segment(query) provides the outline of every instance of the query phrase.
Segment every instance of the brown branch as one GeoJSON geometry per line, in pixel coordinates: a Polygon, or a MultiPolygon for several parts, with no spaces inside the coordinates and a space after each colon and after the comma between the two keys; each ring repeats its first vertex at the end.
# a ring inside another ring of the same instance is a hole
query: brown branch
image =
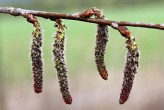
{"type": "Polygon", "coordinates": [[[91,18],[85,18],[81,16],[80,17],[80,13],[70,14],[60,14],[52,12],[37,11],[33,10],[28,10],[19,8],[7,7],[0,7],[0,13],[10,14],[14,16],[24,16],[28,14],[31,14],[35,16],[41,17],[47,19],[54,20],[59,18],[61,19],[65,19],[81,21],[86,22],[100,24],[105,24],[111,26],[113,22],[114,23],[115,23],[121,26],[128,26],[137,27],[152,28],[157,29],[164,30],[164,24],[160,24],[148,23],[135,22],[119,21],[108,20],[91,18]]]}

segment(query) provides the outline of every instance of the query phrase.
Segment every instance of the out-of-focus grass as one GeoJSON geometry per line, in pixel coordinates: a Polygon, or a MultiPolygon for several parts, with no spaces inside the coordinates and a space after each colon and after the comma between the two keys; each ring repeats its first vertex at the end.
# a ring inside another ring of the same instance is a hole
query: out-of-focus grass
{"type": "MultiPolygon", "coordinates": [[[[32,78],[31,66],[29,57],[31,37],[30,35],[33,28],[31,24],[27,23],[25,19],[21,17],[13,17],[9,15],[0,14],[0,66],[0,81],[5,80],[6,82],[0,85],[0,90],[3,90],[0,94],[0,104],[5,106],[6,110],[15,110],[24,109],[37,110],[35,109],[44,110],[54,110],[58,109],[62,110],[67,109],[89,110],[92,109],[98,110],[102,109],[123,110],[129,109],[138,110],[160,110],[164,108],[162,103],[164,99],[162,96],[164,89],[163,82],[164,60],[163,53],[164,55],[163,42],[164,39],[162,31],[152,29],[136,28],[129,28],[135,37],[141,52],[141,62],[138,74],[136,76],[134,85],[128,101],[123,105],[118,105],[118,100],[122,82],[124,59],[126,53],[125,44],[124,45],[125,40],[118,32],[110,28],[110,39],[105,56],[105,60],[109,74],[109,80],[104,82],[100,77],[97,72],[94,60],[94,53],[96,29],[96,25],[92,24],[72,21],[63,20],[69,29],[66,30],[67,38],[67,45],[66,49],[68,69],[70,74],[69,79],[70,90],[73,97],[73,103],[71,106],[67,106],[63,103],[57,81],[53,81],[56,79],[56,71],[53,67],[52,54],[53,33],[57,30],[53,28],[54,22],[39,18],[39,20],[44,30],[44,36],[45,36],[43,45],[44,59],[44,89],[42,94],[38,95],[33,93],[32,84],[33,83],[32,78]],[[4,79],[2,76],[2,72],[5,77],[4,79]]],[[[163,23],[164,14],[162,14],[163,4],[156,5],[138,7],[126,7],[114,8],[109,7],[103,8],[107,17],[112,20],[138,21],[142,22],[163,23]]],[[[57,10],[57,12],[72,13],[79,11],[81,9],[75,9],[71,10],[57,10]]]]}
{"type": "MultiPolygon", "coordinates": [[[[0,47],[2,50],[1,56],[2,58],[2,71],[5,77],[6,78],[11,80],[16,78],[17,79],[31,79],[31,66],[29,56],[31,39],[30,34],[33,28],[31,24],[27,23],[25,19],[21,17],[13,17],[9,15],[1,14],[0,17],[1,18],[0,25],[0,31],[1,33],[0,40],[2,40],[2,47],[0,47]]],[[[77,75],[82,71],[91,72],[89,71],[97,72],[96,69],[94,59],[95,36],[96,34],[96,25],[94,24],[85,23],[73,21],[63,20],[69,29],[65,31],[67,35],[66,51],[68,68],[71,75],[77,75]]],[[[129,28],[132,32],[135,37],[136,35],[136,42],[138,43],[141,53],[141,65],[142,69],[150,66],[151,65],[158,65],[156,66],[164,65],[164,60],[163,56],[164,51],[163,46],[164,35],[163,31],[154,30],[150,29],[136,28],[129,28]]],[[[105,15],[112,20],[118,20],[147,22],[158,23],[162,23],[164,16],[162,12],[163,8],[162,4],[157,6],[131,7],[116,9],[104,8],[105,15]]],[[[110,39],[107,48],[106,56],[105,56],[107,67],[113,69],[111,68],[121,69],[123,68],[125,52],[125,45],[124,43],[125,39],[116,31],[110,28],[110,39]]],[[[39,19],[40,22],[44,30],[44,40],[43,47],[44,45],[43,51],[45,78],[55,74],[56,71],[53,69],[52,50],[52,44],[54,40],[53,35],[56,29],[52,26],[55,24],[51,21],[43,19],[39,19]]]]}

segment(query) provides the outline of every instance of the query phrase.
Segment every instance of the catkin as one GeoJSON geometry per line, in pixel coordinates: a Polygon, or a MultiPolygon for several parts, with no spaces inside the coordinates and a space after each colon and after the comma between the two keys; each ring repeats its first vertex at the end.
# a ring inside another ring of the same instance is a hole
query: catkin
{"type": "Polygon", "coordinates": [[[106,47],[108,40],[109,37],[108,32],[108,26],[106,25],[98,24],[97,27],[96,43],[95,52],[95,60],[97,68],[98,71],[101,77],[105,80],[109,79],[108,78],[108,73],[106,69],[106,66],[104,60],[104,56],[106,48],[106,47]]]}
{"type": "Polygon", "coordinates": [[[126,43],[127,43],[127,50],[128,48],[127,53],[126,62],[124,70],[124,79],[123,77],[124,81],[123,79],[122,89],[120,95],[119,103],[122,104],[126,102],[124,101],[127,101],[131,90],[133,85],[133,81],[135,77],[136,72],[137,74],[137,69],[139,65],[139,51],[136,44],[135,45],[134,39],[128,39],[126,43]]]}
{"type": "Polygon", "coordinates": [[[62,24],[58,24],[62,26],[60,27],[59,25],[57,32],[56,30],[55,40],[53,46],[54,48],[53,53],[54,57],[55,67],[57,71],[58,81],[59,79],[60,90],[63,98],[66,104],[71,104],[72,102],[72,98],[70,94],[68,85],[67,76],[67,71],[68,73],[66,63],[64,50],[66,49],[64,49],[65,43],[65,36],[66,38],[64,31],[63,25],[62,24]]]}
{"type": "Polygon", "coordinates": [[[34,90],[36,93],[40,93],[42,92],[43,80],[43,71],[42,64],[43,66],[42,59],[42,30],[39,24],[37,24],[36,26],[35,24],[34,31],[32,33],[32,40],[31,51],[31,55],[30,53],[32,62],[32,67],[34,82],[33,87],[34,85],[34,90]]]}

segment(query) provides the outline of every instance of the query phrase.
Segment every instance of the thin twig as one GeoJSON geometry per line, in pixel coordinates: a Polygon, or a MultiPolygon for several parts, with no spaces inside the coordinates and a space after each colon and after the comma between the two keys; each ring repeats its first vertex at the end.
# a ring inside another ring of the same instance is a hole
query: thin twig
{"type": "Polygon", "coordinates": [[[164,30],[164,24],[159,24],[149,23],[133,22],[121,21],[105,20],[101,19],[101,20],[93,18],[85,18],[81,17],[79,13],[71,14],[65,14],[50,12],[41,11],[29,10],[19,8],[7,7],[0,7],[0,13],[10,14],[14,16],[24,16],[28,14],[31,14],[35,16],[41,17],[47,19],[54,20],[59,18],[61,19],[65,19],[81,21],[86,22],[100,24],[105,24],[111,26],[113,22],[114,23],[115,23],[121,26],[128,26],[137,27],[152,28],[157,29],[164,30]]]}

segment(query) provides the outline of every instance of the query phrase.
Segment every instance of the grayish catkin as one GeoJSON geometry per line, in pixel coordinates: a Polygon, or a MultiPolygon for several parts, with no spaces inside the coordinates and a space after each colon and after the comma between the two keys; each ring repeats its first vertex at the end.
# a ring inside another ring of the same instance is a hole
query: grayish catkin
{"type": "Polygon", "coordinates": [[[137,73],[137,69],[139,65],[139,58],[140,54],[136,44],[135,45],[134,39],[132,40],[128,39],[126,43],[127,43],[127,54],[126,61],[124,69],[124,78],[120,95],[120,98],[119,103],[122,104],[126,102],[124,101],[127,101],[133,85],[134,77],[135,79],[135,74],[137,73]]]}
{"type": "Polygon", "coordinates": [[[98,24],[97,27],[96,43],[95,52],[95,60],[97,68],[98,71],[101,77],[105,80],[109,79],[108,78],[108,74],[105,63],[104,58],[106,47],[108,40],[109,37],[108,32],[108,26],[106,25],[98,24]]]}
{"type": "Polygon", "coordinates": [[[56,30],[55,40],[53,46],[54,47],[53,52],[54,59],[55,65],[55,67],[57,71],[57,75],[59,80],[60,90],[62,94],[64,100],[66,104],[71,104],[72,102],[72,98],[70,94],[69,89],[67,78],[67,71],[68,73],[65,57],[65,40],[66,34],[65,36],[64,29],[59,27],[58,28],[57,32],[56,30]]]}
{"type": "Polygon", "coordinates": [[[34,82],[34,90],[36,93],[40,93],[42,92],[43,80],[43,69],[42,65],[43,67],[42,56],[42,30],[39,24],[37,24],[36,26],[35,24],[34,31],[32,33],[32,40],[31,51],[31,55],[30,53],[32,62],[32,67],[34,82]]]}

